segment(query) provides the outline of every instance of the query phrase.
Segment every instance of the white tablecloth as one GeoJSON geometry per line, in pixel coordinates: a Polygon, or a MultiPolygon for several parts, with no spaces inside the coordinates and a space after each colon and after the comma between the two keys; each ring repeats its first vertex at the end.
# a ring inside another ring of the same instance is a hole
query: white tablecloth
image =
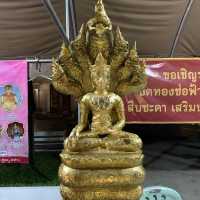
{"type": "Polygon", "coordinates": [[[0,200],[39,200],[60,200],[62,199],[59,192],[59,187],[0,187],[0,200]]]}

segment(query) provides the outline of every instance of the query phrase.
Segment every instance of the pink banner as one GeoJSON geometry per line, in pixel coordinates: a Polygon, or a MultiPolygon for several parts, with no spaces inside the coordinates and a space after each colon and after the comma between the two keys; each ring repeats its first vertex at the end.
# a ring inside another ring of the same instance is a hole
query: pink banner
{"type": "Polygon", "coordinates": [[[147,67],[146,71],[148,78],[148,84],[146,88],[137,95],[130,95],[125,97],[124,100],[126,109],[126,113],[127,123],[178,123],[200,123],[200,59],[194,59],[152,59],[147,61],[147,67]]]}
{"type": "Polygon", "coordinates": [[[0,163],[28,163],[29,148],[28,145],[28,94],[27,81],[28,83],[27,76],[27,61],[0,61],[0,163]]]}

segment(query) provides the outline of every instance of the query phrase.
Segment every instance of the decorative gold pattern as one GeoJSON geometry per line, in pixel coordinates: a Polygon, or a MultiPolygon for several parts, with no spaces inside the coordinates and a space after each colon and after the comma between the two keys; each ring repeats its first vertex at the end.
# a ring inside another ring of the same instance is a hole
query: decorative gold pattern
{"type": "Polygon", "coordinates": [[[72,131],[69,138],[65,140],[64,149],[61,155],[62,163],[59,170],[59,177],[61,184],[61,193],[64,200],[138,200],[142,193],[142,186],[145,174],[142,165],[143,160],[142,147],[142,141],[137,135],[122,131],[125,124],[124,105],[120,96],[130,93],[138,91],[144,87],[146,83],[145,68],[144,62],[139,59],[137,52],[136,46],[129,51],[128,43],[123,37],[118,27],[113,34],[112,24],[105,11],[102,0],[98,0],[95,7],[95,16],[82,26],[79,34],[75,40],[67,47],[63,44],[60,55],[57,60],[53,59],[52,71],[53,85],[60,93],[74,95],[80,103],[81,118],[79,123],[72,131]],[[92,117],[90,124],[90,112],[92,117]]]}

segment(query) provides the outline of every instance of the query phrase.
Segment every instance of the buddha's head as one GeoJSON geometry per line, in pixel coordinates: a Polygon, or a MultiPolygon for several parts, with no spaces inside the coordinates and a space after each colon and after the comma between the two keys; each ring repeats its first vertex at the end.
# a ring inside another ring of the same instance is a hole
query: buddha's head
{"type": "Polygon", "coordinates": [[[109,66],[104,58],[101,53],[99,53],[96,59],[95,64],[96,65],[92,65],[91,70],[91,78],[95,89],[99,91],[102,91],[109,90],[110,86],[110,66],[109,66]]]}
{"type": "Polygon", "coordinates": [[[5,85],[4,89],[6,94],[8,94],[12,93],[12,85],[5,85]]]}

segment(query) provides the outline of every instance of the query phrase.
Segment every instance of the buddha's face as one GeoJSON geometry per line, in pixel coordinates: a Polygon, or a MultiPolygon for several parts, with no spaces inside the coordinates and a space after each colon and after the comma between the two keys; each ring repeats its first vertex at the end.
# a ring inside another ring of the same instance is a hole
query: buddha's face
{"type": "Polygon", "coordinates": [[[109,74],[105,72],[100,72],[102,73],[95,73],[92,75],[92,79],[94,86],[97,91],[101,91],[106,90],[106,92],[109,88],[110,82],[110,76],[109,74]]]}
{"type": "Polygon", "coordinates": [[[12,93],[12,89],[10,88],[6,88],[5,91],[6,94],[11,94],[12,93]]]}
{"type": "Polygon", "coordinates": [[[107,65],[107,61],[104,58],[101,53],[99,53],[96,59],[95,64],[91,69],[91,76],[94,87],[96,90],[97,91],[101,92],[106,91],[108,91],[110,84],[110,67],[111,66],[107,65]]]}

